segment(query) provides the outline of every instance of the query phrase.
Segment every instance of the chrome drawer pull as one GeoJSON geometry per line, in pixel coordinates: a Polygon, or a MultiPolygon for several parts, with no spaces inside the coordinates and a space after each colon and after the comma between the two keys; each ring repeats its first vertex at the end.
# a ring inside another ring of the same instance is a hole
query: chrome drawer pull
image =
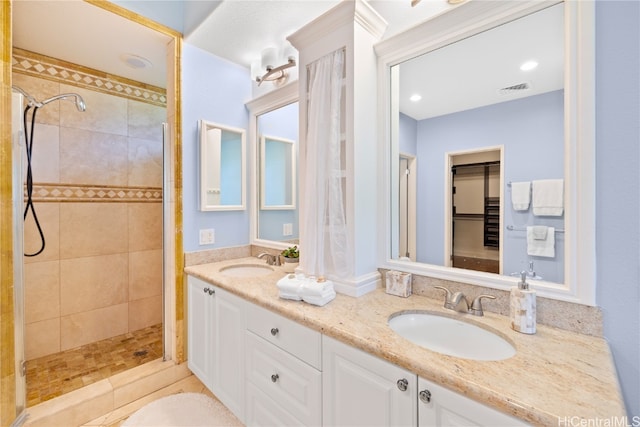
{"type": "Polygon", "coordinates": [[[279,329],[277,328],[271,328],[271,330],[270,331],[272,336],[276,336],[279,332],[279,329]]]}
{"type": "Polygon", "coordinates": [[[278,381],[279,377],[279,375],[277,374],[272,374],[271,376],[271,380],[274,384],[275,383],[278,381]]]}
{"type": "Polygon", "coordinates": [[[425,389],[425,390],[420,391],[419,396],[420,400],[424,403],[430,403],[431,399],[431,393],[429,390],[425,389]]]}
{"type": "Polygon", "coordinates": [[[408,383],[407,379],[406,379],[402,378],[404,379],[399,379],[397,382],[397,386],[400,391],[406,391],[408,387],[408,383]]]}

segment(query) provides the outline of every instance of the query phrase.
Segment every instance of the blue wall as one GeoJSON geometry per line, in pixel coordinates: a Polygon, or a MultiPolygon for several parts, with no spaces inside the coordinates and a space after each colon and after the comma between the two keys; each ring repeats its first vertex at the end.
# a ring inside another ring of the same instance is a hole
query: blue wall
{"type": "MultiPolygon", "coordinates": [[[[249,199],[246,210],[239,211],[202,212],[198,210],[199,193],[198,120],[204,119],[215,123],[248,130],[248,112],[243,104],[251,98],[251,84],[249,70],[215,56],[191,45],[183,43],[182,62],[182,139],[183,153],[183,218],[184,248],[186,252],[211,248],[244,245],[249,244],[249,199]],[[215,228],[215,244],[199,246],[199,229],[215,228]]],[[[247,195],[249,194],[248,163],[245,179],[247,179],[247,195]]]]}
{"type": "Polygon", "coordinates": [[[596,186],[597,302],[602,309],[604,320],[604,334],[610,345],[618,372],[629,416],[640,416],[640,225],[640,95],[640,3],[636,1],[596,1],[596,8],[596,186]]]}
{"type": "MultiPolygon", "coordinates": [[[[262,239],[278,241],[296,239],[299,237],[299,219],[298,215],[299,197],[296,193],[296,209],[292,210],[259,210],[259,237],[262,239]],[[289,236],[284,236],[282,232],[284,223],[289,223],[293,224],[293,235],[289,236]]],[[[259,117],[258,122],[258,127],[260,134],[275,137],[296,141],[295,146],[296,160],[298,156],[298,102],[295,102],[264,114],[259,117]]]]}
{"type": "MultiPolygon", "coordinates": [[[[445,153],[491,146],[504,145],[504,183],[564,177],[563,91],[556,91],[544,94],[438,117],[417,122],[417,261],[443,265],[444,259],[444,217],[445,153]]],[[[526,233],[503,230],[503,270],[505,274],[528,268],[528,257],[526,251],[526,233]]],[[[510,202],[510,191],[508,186],[504,191],[504,224],[522,227],[529,225],[546,225],[563,228],[564,218],[534,217],[530,210],[522,213],[513,211],[510,202]]],[[[535,256],[535,270],[547,280],[563,283],[564,247],[563,233],[556,233],[556,257],[547,259],[535,256]]]]}

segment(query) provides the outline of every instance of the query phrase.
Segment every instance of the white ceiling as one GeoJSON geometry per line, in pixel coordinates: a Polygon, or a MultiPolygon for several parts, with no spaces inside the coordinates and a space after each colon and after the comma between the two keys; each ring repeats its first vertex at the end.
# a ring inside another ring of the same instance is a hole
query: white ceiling
{"type": "Polygon", "coordinates": [[[400,111],[417,120],[470,109],[562,89],[564,76],[564,56],[563,5],[559,4],[434,51],[400,65],[400,111]],[[531,89],[501,93],[500,89],[527,82],[531,89]],[[529,60],[535,60],[540,64],[532,71],[520,71],[520,65],[529,60]],[[422,95],[421,102],[412,102],[409,98],[414,94],[422,95]]]}
{"type": "MultiPolygon", "coordinates": [[[[161,87],[166,87],[165,56],[167,37],[81,0],[14,0],[13,17],[13,42],[14,46],[113,74],[161,87]],[[132,54],[146,58],[154,65],[146,69],[132,69],[122,59],[123,54],[132,54]]],[[[246,67],[260,57],[260,51],[270,45],[281,45],[288,36],[337,4],[339,0],[226,0],[205,5],[201,2],[185,1],[183,5],[183,20],[190,29],[184,41],[223,58],[246,67]]],[[[541,52],[550,50],[540,44],[543,40],[556,47],[562,45],[555,31],[534,32],[525,28],[525,37],[500,34],[493,37],[493,41],[508,42],[488,51],[481,51],[474,45],[457,44],[455,66],[442,57],[449,47],[427,57],[432,57],[428,77],[416,64],[414,72],[403,65],[402,74],[418,74],[415,80],[436,85],[417,89],[402,86],[407,91],[421,90],[424,99],[446,99],[438,105],[462,103],[462,107],[446,107],[460,109],[469,108],[468,101],[483,95],[477,92],[483,87],[495,97],[495,89],[519,82],[523,78],[512,73],[503,74],[513,65],[503,62],[507,59],[518,61],[519,56],[508,53],[514,50],[523,56],[534,56],[541,61],[540,72],[553,62],[541,52]],[[475,81],[479,76],[485,83],[490,76],[492,82],[480,84],[475,81]],[[528,54],[529,49],[535,47],[539,53],[528,54]],[[446,81],[451,81],[453,86],[446,86],[446,81]],[[435,93],[439,88],[444,94],[435,93]]],[[[423,0],[412,9],[409,0],[370,0],[370,5],[389,23],[383,38],[387,38],[443,12],[452,7],[444,0],[423,0]]],[[[146,0],[145,4],[154,2],[154,10],[162,10],[164,4],[168,14],[175,14],[175,2],[164,2],[160,0],[146,0]]],[[[416,105],[401,107],[408,114],[416,117],[441,113],[414,112],[416,105]]],[[[544,87],[538,73],[530,79],[534,88],[544,87]]],[[[542,28],[558,28],[562,36],[561,24],[542,28]]],[[[163,23],[161,13],[153,18],[163,23]]],[[[120,1],[121,6],[138,3],[120,1]]]]}
{"type": "Polygon", "coordinates": [[[168,41],[168,37],[95,6],[80,0],[13,0],[13,45],[17,47],[134,80],[161,87],[166,87],[166,59],[165,48],[168,41]],[[134,54],[148,59],[154,66],[147,69],[133,69],[120,59],[123,54],[134,54]]]}

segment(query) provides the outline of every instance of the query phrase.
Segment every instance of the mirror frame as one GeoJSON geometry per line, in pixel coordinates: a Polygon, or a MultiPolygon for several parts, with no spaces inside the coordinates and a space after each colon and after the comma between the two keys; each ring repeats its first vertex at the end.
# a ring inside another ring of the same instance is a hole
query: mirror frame
{"type": "Polygon", "coordinates": [[[249,111],[249,152],[251,153],[250,162],[250,178],[253,185],[251,187],[251,200],[250,243],[253,245],[281,250],[291,246],[291,243],[260,239],[258,233],[258,211],[260,204],[258,190],[260,187],[258,165],[258,138],[259,140],[257,122],[260,115],[264,114],[295,102],[299,101],[298,84],[297,80],[265,94],[246,103],[245,105],[249,111]]]}
{"type": "MultiPolygon", "coordinates": [[[[596,264],[595,259],[595,6],[593,2],[581,2],[565,1],[565,75],[564,79],[565,113],[565,147],[564,154],[565,186],[565,283],[561,284],[543,281],[532,283],[539,296],[588,305],[595,305],[596,264]]],[[[379,227],[381,231],[378,258],[378,267],[409,272],[415,274],[491,288],[507,290],[518,282],[516,278],[489,273],[391,259],[391,248],[394,230],[391,220],[391,200],[394,190],[391,184],[393,162],[398,156],[398,147],[391,144],[392,131],[397,131],[398,118],[392,118],[392,90],[397,89],[398,74],[392,66],[489,29],[562,2],[554,1],[527,0],[515,2],[465,2],[451,10],[376,45],[375,49],[378,56],[379,112],[379,149],[382,154],[378,187],[384,190],[379,200],[379,227]]]]}
{"type": "Polygon", "coordinates": [[[199,153],[200,159],[199,163],[200,167],[199,194],[199,205],[201,211],[220,211],[245,210],[246,201],[246,132],[244,129],[227,126],[204,120],[199,120],[199,153]],[[219,129],[222,131],[226,131],[239,134],[241,141],[241,156],[240,160],[241,186],[241,203],[238,205],[210,205],[206,203],[206,187],[204,184],[208,167],[207,158],[207,144],[206,131],[212,129],[219,129]]]}
{"type": "Polygon", "coordinates": [[[296,209],[296,184],[297,178],[295,141],[288,139],[266,135],[259,135],[260,155],[260,177],[259,181],[260,189],[260,195],[259,197],[261,210],[292,210],[296,209]],[[266,167],[266,140],[287,144],[287,148],[291,160],[290,169],[292,177],[290,185],[288,189],[291,195],[291,204],[271,205],[265,204],[266,196],[266,187],[265,183],[266,167]]]}

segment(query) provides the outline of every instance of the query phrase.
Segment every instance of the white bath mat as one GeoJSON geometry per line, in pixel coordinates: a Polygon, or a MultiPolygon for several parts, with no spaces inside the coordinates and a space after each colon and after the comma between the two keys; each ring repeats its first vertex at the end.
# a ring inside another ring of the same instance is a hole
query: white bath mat
{"type": "Polygon", "coordinates": [[[197,393],[180,393],[161,398],[146,405],[135,412],[123,423],[121,427],[192,427],[215,426],[227,426],[238,422],[222,404],[203,394],[197,393]]]}

